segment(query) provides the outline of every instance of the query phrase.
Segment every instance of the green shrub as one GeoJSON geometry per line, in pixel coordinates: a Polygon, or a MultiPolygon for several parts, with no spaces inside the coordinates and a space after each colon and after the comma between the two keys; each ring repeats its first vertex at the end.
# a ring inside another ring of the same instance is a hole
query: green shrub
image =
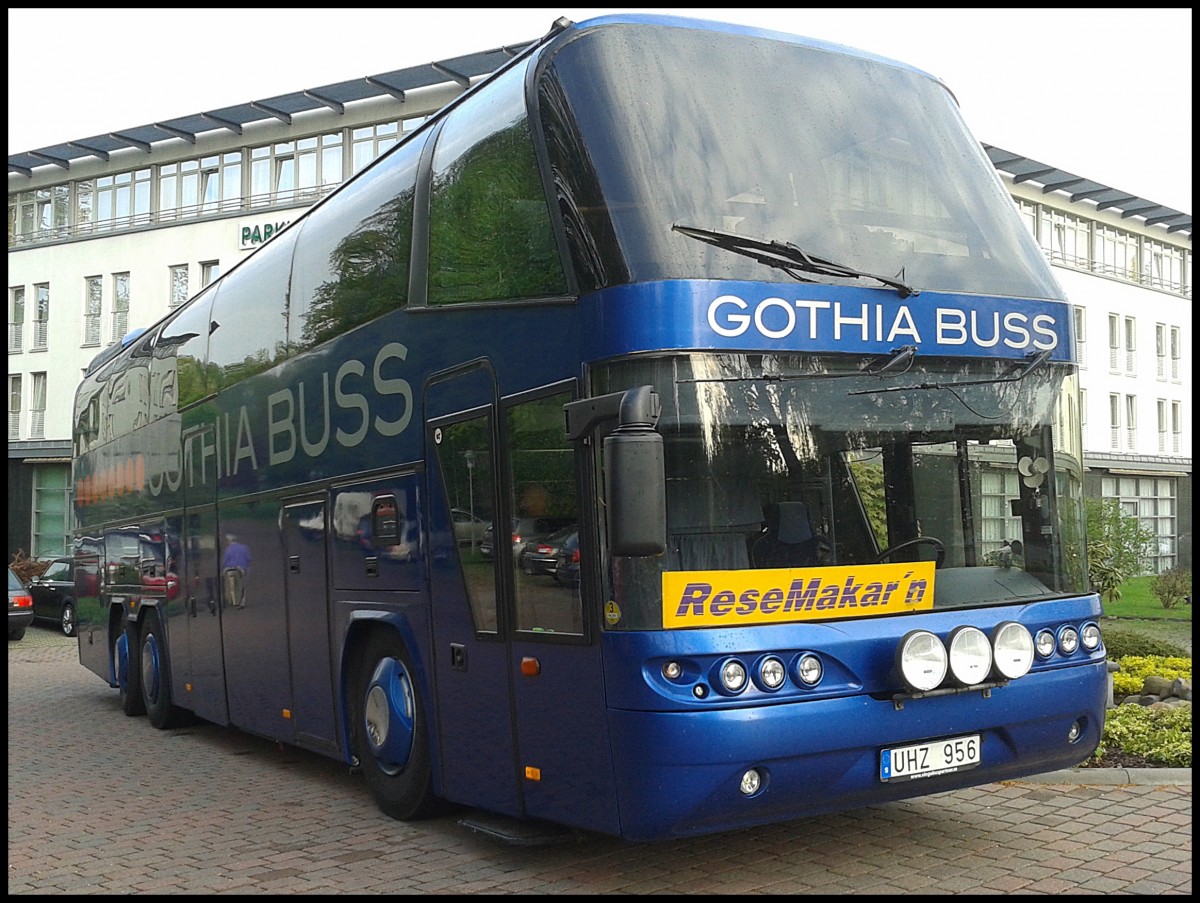
{"type": "Polygon", "coordinates": [[[1153,656],[1168,657],[1189,657],[1187,650],[1167,641],[1148,636],[1143,632],[1106,620],[1101,627],[1102,635],[1109,660],[1118,661],[1128,656],[1147,657],[1153,656]]]}
{"type": "Polygon", "coordinates": [[[1125,704],[1107,711],[1102,741],[1094,757],[1101,758],[1108,748],[1119,749],[1127,754],[1141,756],[1154,766],[1188,768],[1192,765],[1191,742],[1191,708],[1186,706],[1168,707],[1156,711],[1138,704],[1125,704]]]}
{"type": "Polygon", "coordinates": [[[1191,659],[1187,657],[1139,656],[1124,656],[1116,660],[1121,670],[1113,674],[1113,683],[1114,697],[1122,697],[1133,694],[1140,694],[1145,678],[1155,676],[1171,680],[1182,678],[1191,682],[1191,659]]]}
{"type": "Polygon", "coordinates": [[[1164,609],[1171,610],[1180,604],[1191,595],[1191,573],[1189,568],[1173,567],[1154,577],[1150,584],[1151,590],[1164,609]]]}

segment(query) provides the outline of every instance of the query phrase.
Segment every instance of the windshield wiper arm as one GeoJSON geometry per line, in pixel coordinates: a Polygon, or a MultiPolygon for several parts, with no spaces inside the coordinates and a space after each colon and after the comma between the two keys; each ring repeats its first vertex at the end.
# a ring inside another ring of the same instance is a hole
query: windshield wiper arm
{"type": "Polygon", "coordinates": [[[766,265],[782,270],[801,282],[816,282],[799,274],[806,273],[853,278],[870,278],[896,289],[902,298],[919,295],[918,290],[898,279],[858,270],[808,253],[790,242],[764,241],[723,231],[673,224],[672,229],[686,236],[747,257],[766,265]]]}
{"type": "Polygon", "coordinates": [[[1052,351],[1048,349],[1039,352],[1028,354],[1024,360],[1017,363],[1025,365],[1017,372],[1011,372],[1007,375],[994,378],[938,383],[922,383],[903,386],[893,386],[856,390],[846,394],[850,395],[876,394],[900,391],[939,389],[953,389],[964,386],[987,385],[1020,381],[1047,361],[1052,351]]]}

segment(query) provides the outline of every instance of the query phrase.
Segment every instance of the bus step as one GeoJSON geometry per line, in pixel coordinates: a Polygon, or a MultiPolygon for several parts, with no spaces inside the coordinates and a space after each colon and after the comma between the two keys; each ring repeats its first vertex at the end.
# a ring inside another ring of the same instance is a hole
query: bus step
{"type": "Polygon", "coordinates": [[[459,825],[474,831],[512,845],[528,845],[532,846],[558,844],[582,840],[582,834],[572,829],[551,823],[529,819],[518,819],[491,813],[480,812],[471,814],[458,820],[459,825]]]}

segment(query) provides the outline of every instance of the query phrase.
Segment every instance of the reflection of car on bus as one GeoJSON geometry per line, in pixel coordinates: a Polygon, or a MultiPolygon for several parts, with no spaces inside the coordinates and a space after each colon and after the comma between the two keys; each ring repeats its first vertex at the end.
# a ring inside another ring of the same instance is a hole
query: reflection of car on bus
{"type": "MultiPolygon", "coordinates": [[[[539,540],[573,523],[573,518],[557,516],[515,518],[511,519],[511,544],[513,561],[519,563],[522,551],[527,543],[539,540]]],[[[495,550],[494,524],[489,524],[480,547],[480,553],[485,560],[491,560],[495,550]]]]}
{"type": "Polygon", "coordinates": [[[580,583],[580,556],[578,528],[574,528],[565,538],[561,544],[556,550],[556,561],[552,575],[557,583],[568,588],[577,588],[580,583]]]}
{"type": "Polygon", "coordinates": [[[523,545],[519,558],[521,569],[527,575],[553,575],[558,563],[560,553],[565,543],[572,534],[577,534],[578,529],[577,525],[572,524],[546,536],[545,538],[528,540],[523,545]]]}
{"type": "Polygon", "coordinates": [[[457,542],[461,545],[477,544],[484,539],[486,532],[490,526],[490,522],[461,509],[455,508],[451,510],[454,532],[457,542]]]}

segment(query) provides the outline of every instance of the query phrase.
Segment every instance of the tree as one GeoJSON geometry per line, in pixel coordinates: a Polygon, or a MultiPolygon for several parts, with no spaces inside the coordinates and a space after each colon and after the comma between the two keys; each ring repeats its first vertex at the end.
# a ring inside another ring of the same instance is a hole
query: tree
{"type": "Polygon", "coordinates": [[[1143,528],[1137,518],[1123,513],[1119,500],[1111,498],[1088,498],[1086,504],[1088,570],[1093,589],[1109,602],[1119,601],[1121,594],[1119,588],[1127,579],[1141,573],[1141,561],[1148,553],[1155,536],[1150,530],[1143,528]]]}

